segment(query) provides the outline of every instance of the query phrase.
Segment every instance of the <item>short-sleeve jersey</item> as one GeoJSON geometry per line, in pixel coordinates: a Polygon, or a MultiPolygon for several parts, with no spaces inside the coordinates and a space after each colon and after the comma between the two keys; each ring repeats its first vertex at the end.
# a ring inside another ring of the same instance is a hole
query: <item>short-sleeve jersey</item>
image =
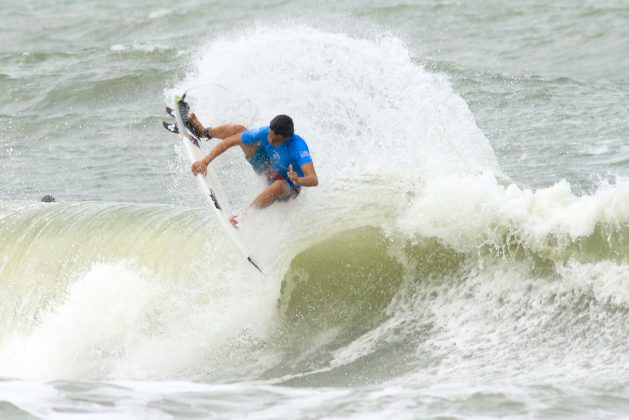
{"type": "Polygon", "coordinates": [[[287,179],[287,174],[290,163],[293,165],[293,169],[300,177],[304,176],[301,165],[312,162],[309,150],[305,140],[298,135],[294,134],[284,143],[275,147],[270,144],[268,140],[269,126],[249,130],[242,133],[241,139],[244,144],[248,144],[259,143],[260,147],[264,149],[274,170],[287,179]]]}

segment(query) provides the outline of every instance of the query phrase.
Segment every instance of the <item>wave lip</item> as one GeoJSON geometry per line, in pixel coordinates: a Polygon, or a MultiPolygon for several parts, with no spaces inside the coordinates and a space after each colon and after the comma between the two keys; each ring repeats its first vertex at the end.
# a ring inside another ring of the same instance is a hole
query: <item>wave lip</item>
{"type": "Polygon", "coordinates": [[[482,176],[455,176],[430,179],[402,212],[396,223],[400,232],[410,236],[437,237],[456,249],[471,250],[479,247],[500,248],[518,245],[530,251],[557,258],[563,254],[575,256],[580,253],[584,258],[593,257],[624,260],[627,248],[626,237],[629,225],[629,184],[625,178],[618,178],[616,184],[603,184],[591,194],[579,196],[573,193],[569,184],[563,180],[550,187],[536,190],[519,187],[515,184],[501,185],[490,173],[482,176]]]}
{"type": "Polygon", "coordinates": [[[394,36],[384,35],[370,39],[355,39],[341,33],[329,33],[305,26],[296,25],[273,30],[259,26],[235,35],[219,37],[200,50],[192,72],[178,86],[165,92],[165,98],[192,87],[189,97],[198,115],[219,121],[239,121],[249,126],[266,125],[275,114],[284,113],[291,115],[296,123],[297,131],[307,139],[323,181],[330,182],[339,177],[381,172],[385,176],[396,176],[411,173],[429,176],[444,173],[463,173],[487,170],[500,173],[496,157],[463,99],[454,93],[445,77],[429,73],[411,59],[408,46],[394,36]]]}

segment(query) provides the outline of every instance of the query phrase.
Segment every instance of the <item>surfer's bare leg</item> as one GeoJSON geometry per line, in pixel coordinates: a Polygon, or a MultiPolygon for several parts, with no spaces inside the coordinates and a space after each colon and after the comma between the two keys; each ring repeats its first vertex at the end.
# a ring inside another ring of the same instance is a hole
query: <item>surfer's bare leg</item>
{"type": "Polygon", "coordinates": [[[286,196],[290,189],[289,185],[286,181],[282,180],[276,180],[260,193],[254,200],[251,205],[251,207],[260,209],[268,207],[280,198],[286,196]]]}
{"type": "MultiPolygon", "coordinates": [[[[214,138],[225,140],[229,139],[233,136],[240,136],[243,132],[248,131],[246,127],[240,124],[225,124],[215,127],[205,128],[198,118],[194,113],[189,113],[188,122],[192,124],[198,132],[203,133],[205,137],[214,138]]],[[[240,146],[246,158],[252,157],[256,152],[259,146],[255,144],[241,144],[240,146]]]]}
{"type": "Polygon", "coordinates": [[[213,138],[224,139],[231,136],[235,135],[240,134],[245,131],[247,131],[247,128],[241,125],[237,124],[225,124],[216,127],[208,128],[208,134],[213,138]]]}
{"type": "MultiPolygon", "coordinates": [[[[288,183],[283,180],[277,180],[271,184],[258,195],[251,204],[241,215],[241,216],[247,213],[250,209],[254,208],[260,209],[268,207],[280,198],[286,196],[288,193],[290,188],[288,183]]],[[[238,215],[233,215],[228,219],[233,226],[237,227],[238,223],[238,215]]]]}
{"type": "MultiPolygon", "coordinates": [[[[234,136],[238,136],[239,140],[243,132],[247,131],[247,128],[241,125],[237,124],[225,124],[220,126],[214,127],[208,129],[208,134],[213,138],[217,138],[225,140],[229,140],[234,136]]],[[[241,142],[240,147],[244,154],[247,159],[255,155],[259,145],[255,144],[242,144],[241,142]]]]}
{"type": "Polygon", "coordinates": [[[224,124],[219,126],[206,128],[200,121],[195,113],[190,113],[188,117],[188,121],[195,129],[197,131],[204,134],[205,137],[217,138],[222,140],[237,134],[240,134],[248,129],[242,125],[238,124],[224,124]]]}

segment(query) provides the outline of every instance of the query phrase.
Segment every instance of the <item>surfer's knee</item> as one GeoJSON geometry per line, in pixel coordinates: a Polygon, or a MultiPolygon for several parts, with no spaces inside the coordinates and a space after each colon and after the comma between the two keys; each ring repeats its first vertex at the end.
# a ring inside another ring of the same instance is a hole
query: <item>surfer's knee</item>
{"type": "Polygon", "coordinates": [[[244,132],[248,130],[247,127],[244,126],[239,124],[234,124],[233,129],[235,134],[239,134],[244,132]]]}
{"type": "Polygon", "coordinates": [[[286,195],[289,191],[290,187],[287,181],[283,180],[275,180],[270,186],[271,189],[275,198],[281,197],[286,195]]]}
{"type": "Polygon", "coordinates": [[[214,137],[222,138],[222,139],[233,136],[242,134],[244,132],[248,130],[245,126],[238,124],[227,124],[211,130],[211,135],[214,137]]]}
{"type": "Polygon", "coordinates": [[[283,196],[287,194],[288,190],[288,182],[281,180],[277,180],[271,184],[260,193],[252,203],[252,207],[257,208],[265,208],[277,201],[283,196]]]}

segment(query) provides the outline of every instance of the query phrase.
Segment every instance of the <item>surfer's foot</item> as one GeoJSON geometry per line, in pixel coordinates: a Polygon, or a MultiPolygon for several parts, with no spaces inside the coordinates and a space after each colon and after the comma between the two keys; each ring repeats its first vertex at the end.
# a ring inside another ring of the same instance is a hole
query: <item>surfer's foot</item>
{"type": "MultiPolygon", "coordinates": [[[[198,137],[204,137],[211,138],[209,134],[210,129],[205,129],[198,119],[194,113],[189,113],[186,127],[198,137]]],[[[166,113],[174,118],[176,117],[174,109],[170,107],[166,106],[165,109],[166,113]]],[[[172,132],[179,133],[175,123],[175,131],[169,127],[165,125],[170,123],[163,122],[164,126],[170,131],[172,132]]]]}
{"type": "Polygon", "coordinates": [[[238,222],[237,217],[239,216],[233,215],[229,217],[229,222],[236,228],[238,228],[238,222]]]}
{"type": "MultiPolygon", "coordinates": [[[[198,138],[212,138],[210,132],[211,128],[209,127],[206,129],[196,116],[194,113],[190,113],[190,106],[185,100],[185,95],[182,97],[177,99],[176,106],[177,106],[183,121],[185,127],[198,138]]],[[[170,116],[175,117],[175,112],[173,108],[166,106],[165,110],[170,116]]],[[[171,131],[171,130],[167,127],[171,131]]]]}
{"type": "Polygon", "coordinates": [[[183,97],[177,99],[176,104],[182,119],[185,127],[196,136],[200,138],[203,137],[204,128],[193,113],[189,113],[190,109],[189,104],[185,100],[185,95],[181,96],[183,97]]]}
{"type": "Polygon", "coordinates": [[[199,120],[194,113],[190,113],[188,117],[187,121],[184,121],[184,125],[194,134],[198,137],[201,138],[205,137],[210,138],[209,129],[206,130],[202,123],[199,120]]]}

